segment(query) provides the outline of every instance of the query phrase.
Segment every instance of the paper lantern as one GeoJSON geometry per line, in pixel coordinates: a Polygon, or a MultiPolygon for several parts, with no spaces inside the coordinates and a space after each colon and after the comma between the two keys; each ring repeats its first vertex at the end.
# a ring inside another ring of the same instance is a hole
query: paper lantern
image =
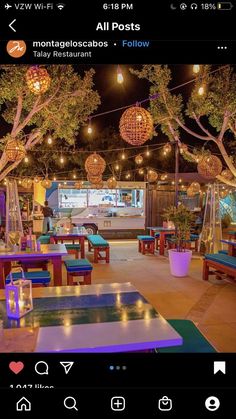
{"type": "Polygon", "coordinates": [[[135,159],[135,163],[139,165],[143,163],[143,159],[142,154],[141,156],[140,154],[136,156],[135,159]]]}
{"type": "Polygon", "coordinates": [[[18,140],[12,138],[11,136],[7,136],[7,142],[5,148],[5,153],[8,160],[9,161],[19,161],[23,159],[26,153],[25,147],[24,147],[23,143],[18,140]]]}
{"type": "Polygon", "coordinates": [[[41,186],[45,188],[46,189],[50,189],[52,185],[52,181],[50,179],[46,178],[41,181],[41,186]]]}
{"type": "Polygon", "coordinates": [[[48,89],[51,81],[50,77],[46,69],[38,66],[32,66],[27,70],[26,75],[26,82],[28,87],[31,92],[37,95],[45,93],[48,89]]]}
{"type": "Polygon", "coordinates": [[[83,186],[83,181],[79,181],[75,182],[75,183],[74,187],[77,189],[81,189],[83,186]]]}
{"type": "Polygon", "coordinates": [[[36,176],[34,179],[34,183],[39,183],[41,179],[40,177],[36,176]]]}
{"type": "Polygon", "coordinates": [[[7,316],[14,319],[19,319],[28,313],[33,310],[32,287],[32,280],[26,280],[22,269],[22,272],[18,280],[13,281],[11,273],[9,278],[11,279],[10,284],[6,284],[5,289],[6,302],[6,306],[7,316]]]}
{"type": "Polygon", "coordinates": [[[187,152],[188,150],[188,146],[187,145],[182,143],[179,148],[180,154],[183,154],[187,152]]]}
{"type": "Polygon", "coordinates": [[[85,163],[85,167],[86,171],[89,175],[90,176],[101,176],[104,171],[106,167],[106,163],[104,159],[98,154],[97,153],[93,153],[86,159],[85,163]]]}
{"type": "Polygon", "coordinates": [[[209,155],[211,156],[206,156],[201,159],[197,167],[199,174],[208,179],[213,179],[217,176],[222,172],[222,165],[221,160],[217,157],[213,155],[209,155]]]}
{"type": "Polygon", "coordinates": [[[172,144],[169,143],[165,144],[164,149],[164,154],[170,153],[172,149],[171,145],[172,144]]]}
{"type": "Polygon", "coordinates": [[[100,184],[98,183],[102,182],[102,175],[95,176],[87,175],[87,180],[92,184],[100,184]]]}
{"type": "Polygon", "coordinates": [[[23,188],[30,189],[32,187],[33,181],[33,180],[29,178],[25,178],[21,181],[23,182],[21,183],[23,188]]]}
{"type": "Polygon", "coordinates": [[[190,187],[195,193],[199,193],[201,188],[200,184],[198,182],[195,182],[191,183],[190,187]]]}
{"type": "Polygon", "coordinates": [[[227,180],[232,180],[234,176],[233,176],[232,172],[228,169],[226,169],[221,172],[221,176],[222,176],[227,180]]]}
{"type": "Polygon", "coordinates": [[[121,138],[132,145],[138,146],[143,144],[152,137],[153,129],[153,122],[151,114],[145,109],[136,105],[135,107],[131,107],[126,110],[121,117],[119,126],[121,138]]]}
{"type": "Polygon", "coordinates": [[[186,192],[187,192],[187,196],[190,197],[194,197],[196,194],[196,192],[190,187],[189,187],[186,192]]]}
{"type": "Polygon", "coordinates": [[[167,174],[162,174],[160,179],[163,181],[167,179],[167,174]]]}
{"type": "Polygon", "coordinates": [[[148,170],[147,177],[148,182],[154,182],[158,179],[158,175],[156,171],[152,170],[148,170]]]}
{"type": "Polygon", "coordinates": [[[113,189],[115,189],[117,185],[117,181],[115,177],[111,177],[107,180],[107,184],[108,188],[113,189]]]}
{"type": "Polygon", "coordinates": [[[220,192],[220,198],[222,199],[226,198],[226,197],[229,193],[227,189],[222,189],[220,192]]]}

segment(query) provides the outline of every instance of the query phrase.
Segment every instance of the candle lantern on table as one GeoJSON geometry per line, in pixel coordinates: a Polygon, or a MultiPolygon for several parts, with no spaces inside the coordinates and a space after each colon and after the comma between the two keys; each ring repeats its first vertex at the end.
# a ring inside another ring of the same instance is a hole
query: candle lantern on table
{"type": "Polygon", "coordinates": [[[18,277],[14,282],[12,272],[10,274],[10,283],[6,285],[5,290],[6,301],[7,309],[7,317],[15,319],[19,319],[24,316],[28,313],[33,310],[32,289],[32,284],[31,280],[26,280],[22,269],[20,269],[19,279],[18,277]]]}

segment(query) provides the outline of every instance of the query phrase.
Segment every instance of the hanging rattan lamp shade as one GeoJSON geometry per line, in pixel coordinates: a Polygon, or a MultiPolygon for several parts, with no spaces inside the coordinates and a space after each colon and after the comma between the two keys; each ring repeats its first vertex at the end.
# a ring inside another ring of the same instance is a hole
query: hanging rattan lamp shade
{"type": "Polygon", "coordinates": [[[187,191],[187,196],[189,197],[193,197],[197,194],[196,193],[191,187],[191,186],[187,189],[186,193],[187,191]]]}
{"type": "Polygon", "coordinates": [[[22,180],[22,184],[21,182],[22,187],[26,189],[30,189],[32,187],[33,181],[33,180],[29,178],[25,178],[22,180]]]}
{"type": "Polygon", "coordinates": [[[115,177],[111,177],[107,180],[107,184],[108,188],[113,189],[115,189],[117,185],[117,181],[115,177]]]}
{"type": "Polygon", "coordinates": [[[201,188],[200,184],[198,182],[195,182],[191,183],[190,187],[195,193],[199,193],[201,188]]]}
{"type": "Polygon", "coordinates": [[[26,75],[26,82],[28,87],[31,92],[37,95],[45,93],[48,89],[51,81],[50,77],[46,69],[38,66],[32,66],[27,70],[26,75]]]}
{"type": "Polygon", "coordinates": [[[232,172],[228,169],[226,169],[221,172],[221,176],[222,176],[227,180],[232,180],[234,176],[233,176],[232,172]]]}
{"type": "Polygon", "coordinates": [[[89,176],[101,176],[104,171],[106,167],[106,163],[104,159],[98,154],[97,153],[93,153],[86,159],[85,164],[85,169],[89,176]]]}
{"type": "Polygon", "coordinates": [[[209,155],[211,156],[206,156],[202,158],[198,164],[197,169],[198,169],[198,173],[207,179],[213,179],[217,176],[222,172],[222,165],[221,160],[217,157],[213,155],[209,155]]]}
{"type": "Polygon", "coordinates": [[[19,161],[23,159],[26,153],[24,145],[18,140],[14,139],[10,136],[7,136],[7,142],[5,148],[5,152],[6,156],[9,161],[19,161]]]}
{"type": "Polygon", "coordinates": [[[153,183],[151,182],[156,182],[158,178],[158,173],[156,171],[152,170],[148,170],[147,177],[148,182],[153,183]]]}
{"type": "Polygon", "coordinates": [[[136,146],[144,144],[148,140],[152,137],[153,131],[153,122],[151,114],[145,109],[139,106],[135,106],[127,109],[123,114],[120,120],[119,128],[120,130],[120,134],[123,140],[132,145],[136,146]]]}
{"type": "Polygon", "coordinates": [[[81,189],[83,185],[83,181],[79,181],[75,182],[74,188],[75,187],[77,189],[81,189]]]}
{"type": "Polygon", "coordinates": [[[135,162],[138,166],[139,165],[143,163],[143,159],[142,154],[141,156],[140,154],[136,156],[135,158],[135,162]]]}
{"type": "Polygon", "coordinates": [[[52,185],[52,181],[50,179],[46,178],[42,180],[41,185],[43,187],[46,189],[50,189],[52,185]]]}

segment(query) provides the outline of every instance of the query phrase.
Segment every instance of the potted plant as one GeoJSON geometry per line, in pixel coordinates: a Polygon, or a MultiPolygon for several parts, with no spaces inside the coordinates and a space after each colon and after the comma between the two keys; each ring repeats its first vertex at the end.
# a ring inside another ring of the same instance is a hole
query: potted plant
{"type": "Polygon", "coordinates": [[[169,257],[171,274],[177,277],[182,277],[187,276],[192,255],[192,251],[186,248],[186,240],[190,238],[190,229],[193,218],[193,215],[189,209],[184,206],[181,203],[178,207],[172,206],[165,210],[163,217],[168,221],[173,222],[176,231],[175,236],[171,239],[176,245],[176,249],[169,249],[168,252],[169,257]]]}

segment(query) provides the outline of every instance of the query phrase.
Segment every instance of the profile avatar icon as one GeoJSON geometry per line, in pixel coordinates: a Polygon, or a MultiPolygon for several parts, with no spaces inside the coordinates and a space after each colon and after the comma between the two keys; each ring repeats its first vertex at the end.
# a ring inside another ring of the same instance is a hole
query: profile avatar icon
{"type": "Polygon", "coordinates": [[[208,397],[205,401],[205,407],[208,409],[206,410],[212,411],[216,411],[220,406],[220,402],[218,398],[214,396],[212,396],[208,397]]]}

